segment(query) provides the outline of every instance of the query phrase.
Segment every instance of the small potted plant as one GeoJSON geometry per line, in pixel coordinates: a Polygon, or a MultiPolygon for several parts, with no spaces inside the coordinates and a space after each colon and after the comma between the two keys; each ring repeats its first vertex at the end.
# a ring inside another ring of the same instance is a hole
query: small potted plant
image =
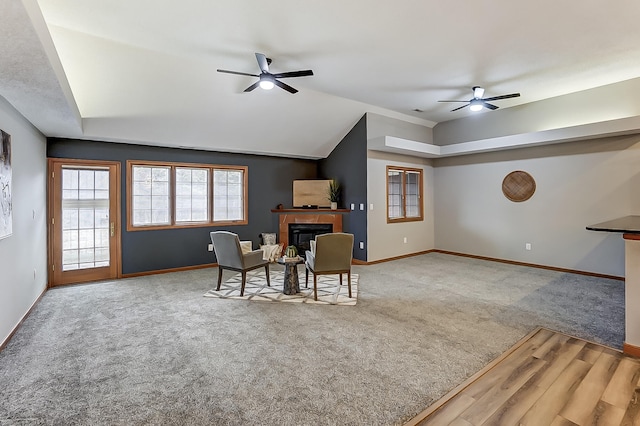
{"type": "Polygon", "coordinates": [[[340,190],[341,190],[339,182],[335,179],[331,179],[329,184],[328,191],[328,198],[331,204],[331,209],[333,210],[337,209],[337,203],[339,199],[340,195],[340,190]]]}

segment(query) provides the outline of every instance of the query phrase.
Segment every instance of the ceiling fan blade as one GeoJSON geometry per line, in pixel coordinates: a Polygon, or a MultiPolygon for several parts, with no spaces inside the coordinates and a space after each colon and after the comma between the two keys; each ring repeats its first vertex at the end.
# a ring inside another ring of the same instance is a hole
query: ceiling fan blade
{"type": "Polygon", "coordinates": [[[244,92],[248,92],[252,91],[258,87],[260,83],[260,81],[259,81],[257,82],[256,82],[245,89],[244,92]]]}
{"type": "Polygon", "coordinates": [[[481,99],[484,101],[493,101],[497,100],[504,99],[519,97],[520,95],[520,93],[514,93],[512,94],[504,95],[493,97],[481,99]]]}
{"type": "Polygon", "coordinates": [[[297,93],[298,91],[298,90],[288,85],[277,80],[274,80],[275,85],[293,94],[297,93]]]}
{"type": "Polygon", "coordinates": [[[470,101],[466,100],[440,100],[437,102],[462,102],[467,103],[470,101]]]}
{"type": "Polygon", "coordinates": [[[217,69],[217,71],[223,73],[227,73],[231,74],[248,76],[255,77],[259,77],[259,75],[246,73],[242,72],[233,71],[221,69],[217,69]]]}
{"type": "Polygon", "coordinates": [[[491,110],[495,110],[499,108],[498,106],[493,105],[486,102],[483,102],[483,106],[491,110]]]}
{"type": "Polygon", "coordinates": [[[284,78],[297,77],[308,76],[312,76],[314,75],[312,70],[300,70],[302,71],[283,72],[285,73],[273,74],[274,79],[275,78],[284,78]]]}
{"type": "Polygon", "coordinates": [[[450,111],[453,112],[454,112],[463,108],[467,107],[469,104],[465,105],[459,107],[452,110],[450,111]]]}
{"type": "Polygon", "coordinates": [[[264,72],[269,73],[269,68],[267,59],[265,55],[260,53],[255,53],[255,55],[261,71],[264,72]]]}

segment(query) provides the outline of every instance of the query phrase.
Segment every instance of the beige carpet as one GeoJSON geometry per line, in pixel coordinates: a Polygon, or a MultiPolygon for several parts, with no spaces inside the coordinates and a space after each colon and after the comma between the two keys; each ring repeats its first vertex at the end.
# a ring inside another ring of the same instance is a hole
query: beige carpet
{"type": "Polygon", "coordinates": [[[213,289],[204,294],[205,297],[272,302],[284,302],[352,306],[356,304],[358,291],[358,274],[351,273],[352,298],[348,297],[347,275],[343,274],[343,285],[340,284],[338,275],[318,275],[318,300],[314,301],[312,275],[309,276],[309,288],[305,288],[305,269],[299,268],[300,293],[293,295],[287,295],[283,294],[284,270],[276,270],[272,265],[270,273],[271,287],[267,286],[264,270],[248,273],[244,296],[240,297],[241,279],[241,274],[231,275],[231,271],[225,271],[223,276],[224,280],[219,291],[213,289]]]}

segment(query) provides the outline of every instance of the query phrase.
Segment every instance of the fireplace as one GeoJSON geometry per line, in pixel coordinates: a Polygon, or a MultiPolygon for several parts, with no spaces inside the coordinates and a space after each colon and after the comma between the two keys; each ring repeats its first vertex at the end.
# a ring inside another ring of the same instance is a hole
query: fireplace
{"type": "Polygon", "coordinates": [[[314,239],[316,235],[319,235],[333,232],[333,225],[329,223],[328,224],[308,223],[290,223],[288,226],[288,239],[289,245],[294,245],[297,249],[300,256],[304,257],[306,250],[310,250],[310,241],[314,239]]]}
{"type": "Polygon", "coordinates": [[[271,211],[279,215],[278,226],[279,227],[278,238],[279,242],[284,244],[285,247],[291,244],[289,241],[290,236],[289,231],[289,225],[293,224],[310,225],[328,225],[332,227],[332,232],[343,232],[342,223],[342,212],[339,212],[327,210],[323,211],[320,209],[316,210],[294,209],[284,210],[286,209],[276,209],[271,211]]]}

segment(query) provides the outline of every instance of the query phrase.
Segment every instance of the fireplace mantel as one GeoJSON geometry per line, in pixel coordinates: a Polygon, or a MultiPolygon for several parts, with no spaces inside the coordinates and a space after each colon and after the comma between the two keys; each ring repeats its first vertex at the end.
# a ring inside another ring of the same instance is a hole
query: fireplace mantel
{"type": "Polygon", "coordinates": [[[348,209],[337,209],[319,208],[315,209],[301,208],[289,208],[287,209],[272,209],[271,212],[274,213],[290,213],[294,212],[307,213],[333,213],[337,212],[342,213],[347,213],[351,211],[348,209]]]}
{"type": "Polygon", "coordinates": [[[351,211],[347,209],[339,209],[335,210],[325,209],[277,209],[271,211],[279,214],[279,241],[285,245],[285,247],[289,245],[288,236],[290,223],[307,223],[332,224],[334,232],[342,232],[342,213],[351,211]]]}

